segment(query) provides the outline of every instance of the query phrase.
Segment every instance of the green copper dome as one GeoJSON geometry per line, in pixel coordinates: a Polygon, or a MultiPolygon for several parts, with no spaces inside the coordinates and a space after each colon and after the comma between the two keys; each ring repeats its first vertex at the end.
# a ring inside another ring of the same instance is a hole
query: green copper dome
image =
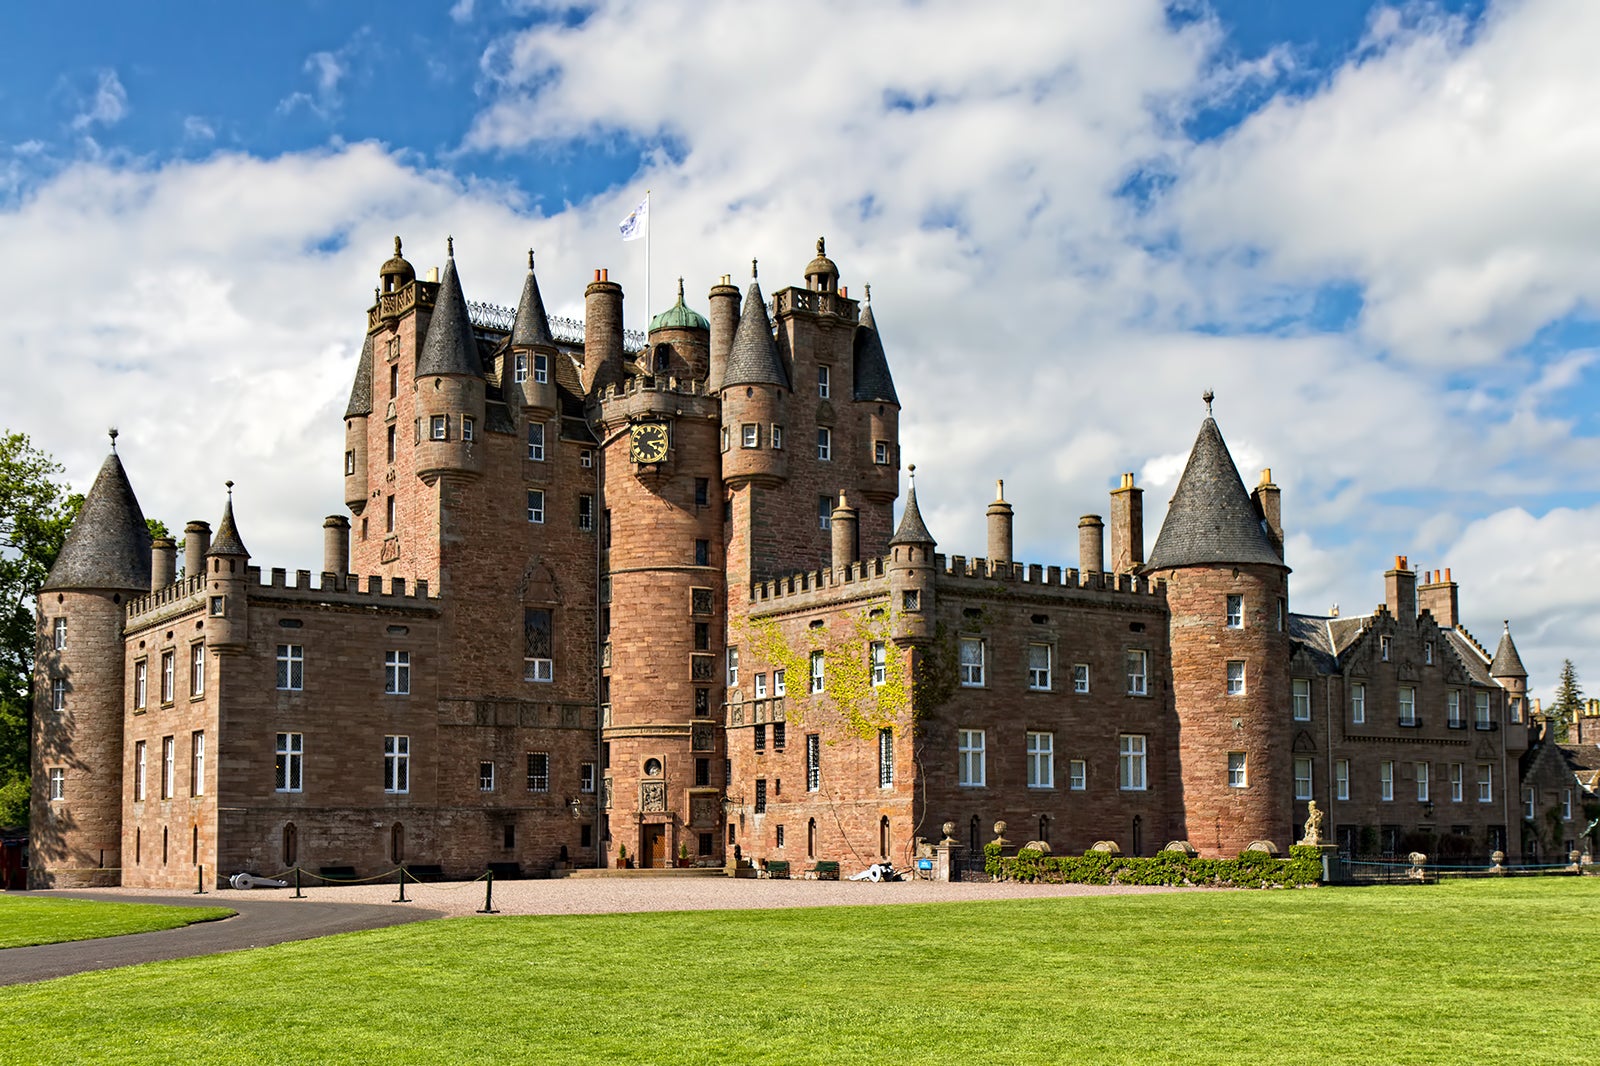
{"type": "Polygon", "coordinates": [[[653,332],[658,329],[688,329],[709,330],[709,321],[697,312],[685,306],[683,279],[679,277],[678,286],[678,299],[674,306],[652,318],[648,329],[653,332]]]}

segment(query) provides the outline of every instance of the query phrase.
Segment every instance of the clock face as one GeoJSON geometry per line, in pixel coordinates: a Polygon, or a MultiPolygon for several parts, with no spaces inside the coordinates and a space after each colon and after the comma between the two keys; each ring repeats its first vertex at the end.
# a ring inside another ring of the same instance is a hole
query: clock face
{"type": "Polygon", "coordinates": [[[633,461],[642,464],[660,464],[666,457],[669,443],[667,425],[661,422],[639,422],[631,426],[631,439],[630,454],[633,461]]]}

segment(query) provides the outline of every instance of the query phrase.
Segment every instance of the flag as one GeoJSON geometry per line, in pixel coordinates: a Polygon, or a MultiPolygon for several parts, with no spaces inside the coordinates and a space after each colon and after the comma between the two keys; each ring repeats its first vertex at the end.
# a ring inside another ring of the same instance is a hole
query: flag
{"type": "Polygon", "coordinates": [[[626,241],[636,240],[647,235],[649,200],[648,195],[640,202],[631,214],[620,223],[621,240],[626,241]]]}

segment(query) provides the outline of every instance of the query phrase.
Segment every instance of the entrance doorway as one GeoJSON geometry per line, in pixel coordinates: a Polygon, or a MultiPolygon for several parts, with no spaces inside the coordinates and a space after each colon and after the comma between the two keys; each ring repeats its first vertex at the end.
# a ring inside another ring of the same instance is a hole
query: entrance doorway
{"type": "Polygon", "coordinates": [[[642,831],[641,866],[645,868],[663,868],[667,866],[666,839],[666,825],[644,825],[642,831]]]}

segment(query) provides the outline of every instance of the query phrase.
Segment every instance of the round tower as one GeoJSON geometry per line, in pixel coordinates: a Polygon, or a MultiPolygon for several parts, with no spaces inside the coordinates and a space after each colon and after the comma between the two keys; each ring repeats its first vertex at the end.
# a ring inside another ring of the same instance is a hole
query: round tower
{"type": "Polygon", "coordinates": [[[592,397],[607,386],[620,384],[623,379],[624,337],[623,318],[623,293],[620,285],[609,280],[608,269],[596,269],[594,279],[585,289],[585,329],[582,383],[586,395],[592,397]]]}
{"type": "Polygon", "coordinates": [[[30,887],[104,887],[120,883],[125,675],[123,625],[127,601],[150,590],[152,547],[144,516],[115,450],[105,461],[37,598],[38,644],[31,729],[32,773],[30,848],[30,887]]]}
{"type": "Polygon", "coordinates": [[[871,288],[870,284],[864,288],[867,301],[862,307],[853,340],[852,363],[852,400],[866,411],[870,446],[857,449],[857,471],[863,496],[871,503],[890,504],[898,494],[899,449],[898,438],[899,401],[870,302],[871,288]]]}
{"type": "Polygon", "coordinates": [[[374,349],[373,335],[369,333],[365,339],[359,356],[357,369],[345,415],[345,448],[343,474],[345,504],[358,516],[364,508],[369,494],[369,462],[368,423],[372,408],[372,384],[374,349]]]}
{"type": "Polygon", "coordinates": [[[727,358],[737,329],[740,311],[740,295],[738,289],[731,282],[731,276],[724,274],[709,293],[709,364],[707,382],[708,392],[720,389],[724,376],[727,358]]]}
{"type": "Polygon", "coordinates": [[[1172,804],[1187,820],[1177,831],[1206,856],[1234,857],[1254,840],[1269,840],[1285,851],[1295,838],[1290,716],[1289,637],[1280,620],[1286,615],[1288,570],[1267,537],[1209,409],[1207,413],[1144,573],[1166,582],[1171,648],[1172,700],[1178,723],[1181,791],[1172,804]]]}
{"type": "MultiPolygon", "coordinates": [[[[1505,690],[1509,713],[1513,700],[1519,710],[1525,705],[1528,675],[1509,630],[1509,620],[1505,620],[1501,638],[1489,669],[1490,676],[1505,690]]],[[[1507,722],[1524,719],[1524,715],[1507,714],[1507,722]]]]}
{"type": "Polygon", "coordinates": [[[433,312],[415,369],[415,467],[417,475],[430,484],[441,475],[476,476],[482,473],[485,448],[478,442],[484,426],[485,380],[454,259],[452,239],[447,241],[447,258],[433,312]]]}
{"type": "Polygon", "coordinates": [[[913,466],[909,469],[912,479],[899,526],[890,541],[889,570],[891,598],[892,638],[898,646],[927,645],[934,637],[936,617],[935,586],[936,575],[934,553],[936,545],[921,516],[916,497],[913,466]]]}
{"type": "Polygon", "coordinates": [[[787,442],[782,439],[790,382],[778,350],[753,260],[752,278],[724,371],[722,385],[723,479],[736,488],[749,484],[772,485],[783,481],[788,475],[787,442]]]}
{"type": "Polygon", "coordinates": [[[217,651],[235,651],[245,649],[249,643],[247,570],[249,555],[237,531],[232,508],[232,481],[227,481],[228,497],[221,521],[205,558],[207,607],[206,645],[217,651]]]}
{"type": "Polygon", "coordinates": [[[659,378],[706,381],[709,370],[710,324],[706,318],[686,305],[683,280],[680,276],[678,280],[678,297],[674,306],[653,317],[649,327],[644,372],[659,378]]]}
{"type": "Polygon", "coordinates": [[[555,363],[559,353],[551,332],[534,269],[534,254],[531,248],[528,254],[528,268],[509,339],[511,368],[502,368],[501,386],[508,403],[516,403],[518,395],[525,420],[534,422],[547,420],[555,415],[557,408],[557,391],[555,377],[555,363]]]}

